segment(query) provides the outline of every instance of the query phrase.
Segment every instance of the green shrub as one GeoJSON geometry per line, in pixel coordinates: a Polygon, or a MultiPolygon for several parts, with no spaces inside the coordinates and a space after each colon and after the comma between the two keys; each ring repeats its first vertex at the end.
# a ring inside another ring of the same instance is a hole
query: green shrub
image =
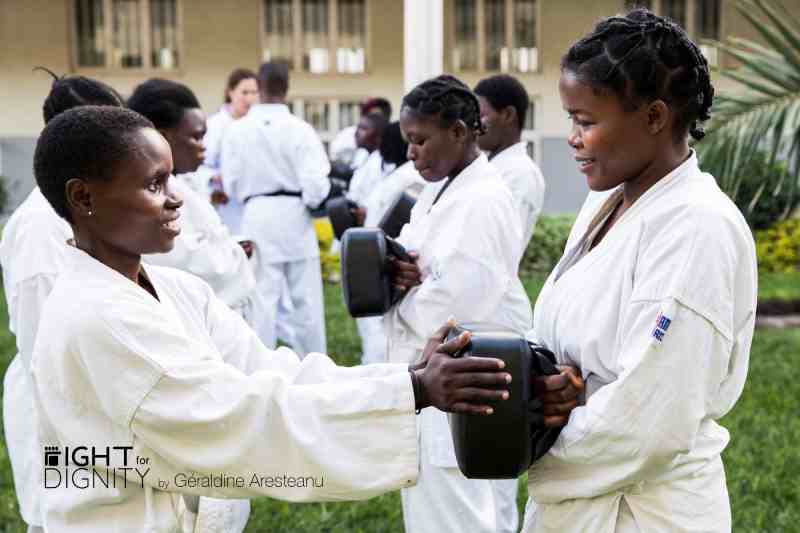
{"type": "Polygon", "coordinates": [[[796,272],[800,266],[800,219],[791,219],[776,224],[768,229],[755,232],[756,249],[759,271],[764,272],[796,272]]]}
{"type": "Polygon", "coordinates": [[[779,162],[769,165],[767,154],[760,153],[736,173],[741,179],[736,190],[731,193],[732,198],[743,214],[751,228],[755,230],[766,229],[779,220],[785,219],[800,202],[800,198],[790,185],[791,176],[787,177],[776,195],[775,190],[785,170],[785,163],[779,162]]]}
{"type": "Polygon", "coordinates": [[[523,256],[520,266],[520,276],[527,276],[533,273],[549,273],[554,267],[563,254],[571,228],[575,221],[575,215],[544,215],[539,218],[531,240],[523,256]]]}

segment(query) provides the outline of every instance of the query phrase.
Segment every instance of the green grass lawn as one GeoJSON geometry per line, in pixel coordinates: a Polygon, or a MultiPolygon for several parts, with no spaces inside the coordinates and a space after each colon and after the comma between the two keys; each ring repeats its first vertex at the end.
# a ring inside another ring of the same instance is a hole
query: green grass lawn
{"type": "MultiPolygon", "coordinates": [[[[800,442],[800,419],[795,417],[800,390],[796,368],[800,367],[800,330],[759,330],[754,341],[749,379],[742,398],[732,413],[722,421],[731,433],[731,442],[724,455],[734,517],[734,532],[800,532],[800,484],[797,479],[800,468],[796,443],[800,442]]],[[[391,493],[371,500],[353,503],[291,504],[263,498],[254,501],[247,531],[251,533],[342,532],[403,532],[399,493],[391,493]]],[[[356,364],[360,345],[354,321],[348,316],[341,300],[339,286],[325,285],[326,315],[329,352],[340,364],[356,364]]],[[[25,533],[17,512],[12,479],[3,441],[0,443],[0,533],[25,533]]],[[[7,319],[4,298],[0,298],[0,369],[3,373],[14,353],[13,339],[6,329],[7,319]]],[[[533,301],[544,281],[544,277],[533,277],[523,281],[533,301]]],[[[527,494],[522,481],[519,502],[521,506],[527,494]]]]}

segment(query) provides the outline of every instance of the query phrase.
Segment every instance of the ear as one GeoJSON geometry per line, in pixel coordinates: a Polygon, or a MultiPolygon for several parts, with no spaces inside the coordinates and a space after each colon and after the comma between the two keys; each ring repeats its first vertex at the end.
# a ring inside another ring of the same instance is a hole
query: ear
{"type": "Polygon", "coordinates": [[[502,119],[504,123],[508,124],[517,125],[517,114],[516,109],[512,106],[506,106],[500,113],[502,119]]]}
{"type": "Polygon", "coordinates": [[[672,117],[672,112],[668,105],[661,99],[657,99],[649,104],[647,108],[647,126],[651,134],[656,135],[663,131],[669,124],[672,117]]]}
{"type": "Polygon", "coordinates": [[[464,143],[467,137],[468,133],[468,129],[466,125],[463,120],[459,119],[451,126],[450,130],[454,140],[459,143],[464,143]]]}
{"type": "Polygon", "coordinates": [[[65,188],[66,201],[68,209],[78,217],[89,217],[93,212],[93,202],[91,190],[87,182],[79,178],[74,178],[67,181],[65,188]]]}

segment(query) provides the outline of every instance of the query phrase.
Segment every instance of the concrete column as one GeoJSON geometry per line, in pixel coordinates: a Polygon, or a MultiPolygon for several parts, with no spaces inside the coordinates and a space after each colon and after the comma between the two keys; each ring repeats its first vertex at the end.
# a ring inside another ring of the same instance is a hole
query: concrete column
{"type": "Polygon", "coordinates": [[[443,31],[444,25],[443,0],[404,0],[404,88],[406,94],[415,86],[425,80],[443,73],[443,31]]]}

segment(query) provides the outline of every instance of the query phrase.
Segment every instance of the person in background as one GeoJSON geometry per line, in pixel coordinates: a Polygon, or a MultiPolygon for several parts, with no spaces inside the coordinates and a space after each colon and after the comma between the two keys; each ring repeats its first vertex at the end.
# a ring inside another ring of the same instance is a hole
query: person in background
{"type": "Polygon", "coordinates": [[[255,279],[249,259],[255,249],[251,240],[239,241],[233,237],[204,196],[190,188],[187,177],[196,172],[204,159],[205,116],[194,93],[187,86],[173,81],[155,78],[138,85],[128,101],[128,107],[151,120],[168,141],[174,158],[175,186],[184,199],[183,230],[170,253],[146,256],[146,262],[180,269],[195,274],[211,285],[217,295],[252,325],[256,319],[252,295],[255,288],[255,279]]]}
{"type": "MultiPolygon", "coordinates": [[[[481,80],[476,86],[474,90],[478,97],[481,110],[481,119],[486,131],[478,139],[479,147],[488,153],[489,160],[500,172],[501,176],[510,189],[522,223],[523,233],[523,249],[527,247],[533,234],[536,223],[543,207],[545,192],[545,181],[539,168],[529,156],[526,149],[526,143],[520,139],[529,104],[529,97],[523,85],[514,77],[507,75],[497,75],[481,80]]],[[[516,525],[508,524],[501,531],[516,531],[516,525]]],[[[509,504],[515,502],[515,497],[507,500],[509,504]]]]}
{"type": "Polygon", "coordinates": [[[284,62],[268,62],[261,66],[258,76],[261,103],[252,107],[247,116],[231,124],[223,141],[222,172],[226,194],[245,204],[242,225],[243,231],[254,238],[260,253],[256,275],[258,283],[257,290],[265,311],[259,314],[255,329],[266,346],[275,347],[277,340],[276,319],[278,304],[284,285],[288,286],[291,307],[289,320],[294,336],[293,349],[303,356],[311,352],[324,353],[326,348],[323,295],[318,243],[309,209],[319,207],[328,197],[332,185],[328,177],[330,165],[321,141],[311,125],[292,115],[286,103],[289,86],[289,68],[284,62]]]}
{"type": "MultiPolygon", "coordinates": [[[[362,165],[368,156],[366,150],[361,149],[357,146],[356,137],[356,132],[358,124],[341,129],[331,142],[329,146],[330,161],[343,161],[350,165],[351,168],[356,169],[362,165]]],[[[392,109],[391,103],[385,98],[375,97],[377,98],[370,98],[363,102],[361,106],[361,116],[372,114],[379,114],[383,116],[386,122],[391,121],[392,109]]]]}
{"type": "MultiPolygon", "coordinates": [[[[530,303],[517,273],[522,251],[522,231],[510,191],[476,143],[482,128],[478,99],[463,82],[451,76],[443,75],[420,84],[404,97],[400,117],[400,126],[408,144],[408,157],[427,184],[412,210],[410,222],[404,226],[397,240],[414,258],[412,262],[395,261],[395,284],[407,288],[405,296],[384,315],[389,362],[413,362],[419,360],[427,340],[434,331],[428,324],[451,315],[467,329],[477,332],[504,332],[521,336],[530,329],[532,316],[530,303]]],[[[470,533],[494,533],[497,529],[492,487],[489,480],[468,479],[459,471],[446,413],[430,409],[420,415],[420,476],[417,486],[401,489],[406,532],[470,533]]],[[[576,388],[564,390],[571,403],[556,419],[545,423],[563,426],[571,408],[575,406],[576,388]]],[[[566,381],[564,374],[549,378],[566,381]]]]}
{"type": "MultiPolygon", "coordinates": [[[[382,170],[385,174],[365,199],[362,206],[356,207],[355,214],[358,225],[366,227],[377,227],[387,210],[402,193],[408,191],[416,197],[424,187],[425,182],[407,158],[407,144],[403,138],[398,121],[386,126],[382,136],[379,151],[381,158],[382,170]]],[[[362,364],[380,363],[386,361],[387,338],[384,331],[383,316],[356,318],[357,328],[362,342],[362,364]]]]}
{"type": "Polygon", "coordinates": [[[203,167],[212,173],[212,183],[211,202],[216,208],[221,218],[233,235],[240,234],[241,219],[244,206],[236,200],[225,195],[222,183],[224,178],[221,174],[221,152],[222,140],[230,124],[246,115],[252,105],[258,102],[258,90],[256,74],[251,70],[243,68],[237,68],[230,73],[227,81],[223,106],[207,120],[207,131],[203,141],[206,149],[203,167]]]}
{"type": "MultiPolygon", "coordinates": [[[[486,131],[477,138],[479,148],[488,153],[489,162],[500,171],[500,176],[510,189],[523,229],[522,241],[523,251],[530,241],[544,201],[545,182],[538,167],[528,155],[525,143],[521,141],[521,134],[529,104],[529,97],[523,85],[514,77],[507,75],[497,75],[481,80],[474,89],[480,105],[481,121],[486,131]]],[[[519,521],[516,500],[518,481],[514,479],[492,481],[497,519],[497,533],[517,533],[519,521]]]]}
{"type": "Polygon", "coordinates": [[[359,149],[365,150],[369,155],[364,163],[354,171],[346,196],[353,202],[362,205],[373,190],[386,174],[394,169],[385,167],[379,148],[381,144],[384,130],[389,122],[380,114],[368,114],[361,117],[356,132],[356,143],[359,149]]]}
{"type": "MultiPolygon", "coordinates": [[[[35,402],[35,392],[30,377],[30,364],[35,340],[45,299],[50,293],[59,275],[65,271],[69,262],[67,243],[73,236],[71,227],[54,211],[37,186],[14,212],[3,227],[0,243],[0,263],[9,320],[9,331],[15,335],[17,353],[6,371],[3,384],[3,420],[6,447],[11,465],[15,490],[22,518],[28,526],[28,533],[44,533],[41,505],[44,491],[42,449],[37,432],[38,417],[35,402]]],[[[54,77],[51,89],[43,104],[43,116],[45,124],[64,111],[81,105],[99,105],[123,107],[123,100],[113,88],[99,81],[81,76],[58,76],[44,67],[36,67],[54,77]]]]}

